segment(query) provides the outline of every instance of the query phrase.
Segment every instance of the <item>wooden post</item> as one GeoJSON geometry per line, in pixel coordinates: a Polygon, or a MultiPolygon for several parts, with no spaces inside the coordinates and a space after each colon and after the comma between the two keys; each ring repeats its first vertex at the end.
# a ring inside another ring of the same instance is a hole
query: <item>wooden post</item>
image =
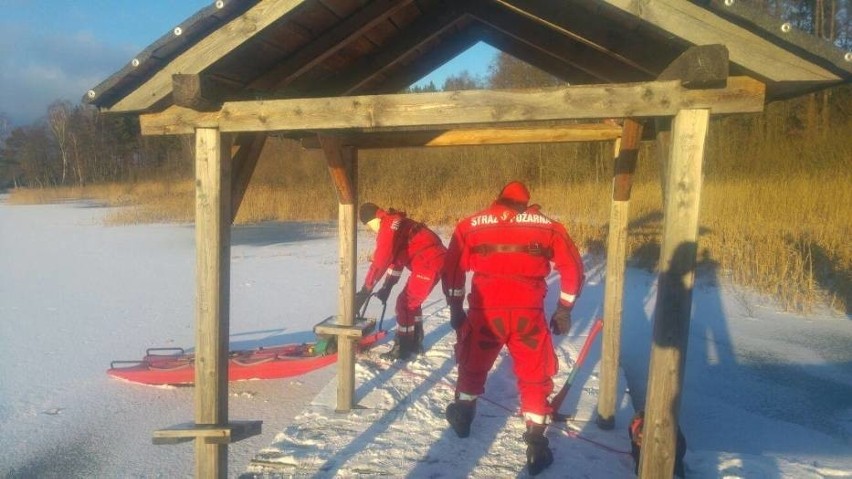
{"type": "MultiPolygon", "coordinates": [[[[355,312],[354,302],[357,267],[357,226],[356,219],[357,197],[357,149],[343,146],[339,139],[324,136],[319,139],[325,153],[332,179],[338,193],[339,205],[339,260],[340,268],[338,306],[338,324],[344,326],[353,326],[355,322],[355,312]]],[[[350,411],[354,403],[354,388],[355,338],[342,334],[337,336],[338,346],[338,379],[337,412],[345,412],[350,411]]]]}
{"type": "Polygon", "coordinates": [[[642,132],[642,124],[636,120],[627,118],[624,124],[621,138],[616,144],[611,211],[608,239],[602,347],[602,356],[600,382],[600,393],[598,398],[596,422],[601,429],[612,429],[615,425],[615,419],[620,351],[624,277],[626,257],[630,196],[642,132]]]}
{"type": "MultiPolygon", "coordinates": [[[[231,205],[230,198],[231,165],[230,146],[223,142],[219,130],[214,128],[199,128],[196,132],[196,355],[195,368],[195,423],[201,425],[228,426],[228,367],[229,299],[231,205]]],[[[199,436],[195,441],[196,459],[196,478],[225,478],[227,474],[227,444],[212,444],[199,436]]]]}
{"type": "Polygon", "coordinates": [[[670,159],[666,183],[667,194],[664,213],[664,223],[650,365],[640,466],[640,478],[652,479],[672,477],[675,463],[679,408],[687,346],[697,248],[699,204],[702,180],[702,165],[710,110],[702,109],[680,110],[673,121],[670,159]]]}

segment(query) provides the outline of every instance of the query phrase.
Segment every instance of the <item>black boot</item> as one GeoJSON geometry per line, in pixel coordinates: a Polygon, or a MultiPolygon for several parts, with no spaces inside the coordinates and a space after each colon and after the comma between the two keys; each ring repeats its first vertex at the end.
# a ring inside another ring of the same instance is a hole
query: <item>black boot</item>
{"type": "Polygon", "coordinates": [[[411,359],[412,355],[415,354],[414,345],[414,337],[410,334],[405,336],[397,336],[394,341],[394,344],[389,351],[380,355],[381,358],[394,361],[397,360],[401,360],[405,361],[411,359]]]}
{"type": "Polygon", "coordinates": [[[527,446],[526,452],[528,471],[531,476],[535,476],[553,463],[553,454],[549,447],[549,441],[544,435],[546,425],[527,423],[527,432],[523,434],[523,439],[527,446]]]}
{"type": "Polygon", "coordinates": [[[475,414],[476,404],[475,400],[457,400],[447,406],[445,414],[447,420],[455,431],[459,438],[465,438],[469,436],[472,422],[475,414]]]}
{"type": "Polygon", "coordinates": [[[423,344],[424,336],[423,324],[419,321],[415,322],[414,329],[414,354],[419,355],[424,352],[423,344]]]}

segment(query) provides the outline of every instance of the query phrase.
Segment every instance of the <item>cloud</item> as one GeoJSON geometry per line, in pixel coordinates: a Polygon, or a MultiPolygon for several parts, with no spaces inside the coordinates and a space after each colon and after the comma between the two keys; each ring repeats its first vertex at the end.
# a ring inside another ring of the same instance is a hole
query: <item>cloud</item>
{"type": "Polygon", "coordinates": [[[56,100],[68,100],[76,104],[87,90],[98,84],[119,69],[137,53],[136,49],[128,45],[115,45],[99,40],[89,32],[66,34],[37,32],[14,25],[0,23],[0,112],[5,112],[16,125],[29,123],[45,115],[48,105],[56,100]]]}

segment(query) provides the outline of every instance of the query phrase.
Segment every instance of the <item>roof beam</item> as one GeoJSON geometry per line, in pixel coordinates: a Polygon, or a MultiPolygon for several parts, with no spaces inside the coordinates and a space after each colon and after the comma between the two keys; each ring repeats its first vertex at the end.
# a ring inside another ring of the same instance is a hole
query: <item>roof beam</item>
{"type": "Polygon", "coordinates": [[[212,32],[172,60],[149,79],[108,109],[112,112],[126,112],[146,110],[162,100],[172,92],[172,74],[197,74],[231,52],[281,17],[307,0],[266,0],[259,2],[244,13],[218,29],[212,32]]]}
{"type": "Polygon", "coordinates": [[[652,49],[632,36],[632,26],[621,23],[605,23],[604,16],[595,16],[596,10],[586,8],[580,3],[571,1],[555,2],[540,0],[487,0],[491,3],[516,14],[541,23],[549,28],[558,30],[562,34],[587,45],[592,49],[597,51],[647,74],[647,79],[654,78],[678,52],[666,51],[658,47],[652,49]],[[588,19],[595,18],[594,22],[588,19]]]}
{"type": "Polygon", "coordinates": [[[422,16],[406,28],[407,32],[402,38],[396,39],[386,48],[360,60],[355,68],[344,75],[317,87],[318,91],[326,95],[346,95],[360,90],[375,78],[426,43],[433,40],[443,34],[460,20],[460,13],[451,7],[439,14],[422,16]]]}
{"type": "MultiPolygon", "coordinates": [[[[335,135],[344,145],[365,149],[421,147],[473,146],[540,143],[553,143],[599,141],[609,141],[619,138],[622,132],[622,127],[604,123],[593,123],[591,124],[574,124],[558,126],[547,126],[524,128],[491,128],[430,131],[398,132],[335,135]]],[[[301,143],[304,148],[313,149],[321,148],[315,134],[302,139],[301,143]]]]}
{"type": "Polygon", "coordinates": [[[496,7],[489,2],[478,1],[470,3],[469,12],[481,22],[529,46],[551,56],[556,61],[568,64],[606,82],[616,82],[649,80],[653,77],[642,71],[637,71],[633,64],[615,60],[600,53],[586,44],[578,41],[561,28],[548,22],[518,12],[496,7]]]}
{"type": "MultiPolygon", "coordinates": [[[[477,43],[480,37],[480,32],[474,28],[468,28],[462,30],[446,39],[442,39],[440,48],[434,48],[419,56],[411,63],[407,64],[405,68],[399,69],[393,72],[381,83],[369,90],[373,92],[396,92],[406,88],[410,85],[452,59],[477,43]]],[[[461,16],[459,22],[469,21],[468,16],[461,16]]]]}
{"type": "Polygon", "coordinates": [[[731,77],[724,89],[688,90],[677,81],[603,85],[575,86],[547,89],[501,91],[475,90],[447,92],[233,102],[226,102],[219,113],[200,113],[175,106],[161,113],[142,115],[140,119],[143,134],[179,134],[191,132],[198,126],[216,125],[224,132],[311,130],[398,131],[404,129],[440,130],[473,124],[510,124],[515,122],[613,118],[673,116],[681,109],[709,109],[713,114],[760,112],[764,106],[765,87],[762,83],[747,77],[731,77]]]}
{"type": "Polygon", "coordinates": [[[344,20],[338,25],[320,36],[282,63],[249,84],[249,88],[260,90],[277,90],[287,86],[296,77],[335,54],[352,41],[410,4],[414,0],[375,0],[362,9],[344,20]]]}
{"type": "Polygon", "coordinates": [[[602,79],[563,61],[540,49],[518,40],[502,31],[483,26],[482,40],[497,49],[518,59],[523,59],[523,61],[566,82],[573,84],[591,84],[600,83],[602,79]]]}
{"type": "Polygon", "coordinates": [[[763,78],[776,82],[800,82],[833,83],[842,80],[837,75],[816,64],[809,62],[753,33],[722,18],[692,2],[680,0],[659,0],[638,2],[634,0],[582,0],[611,7],[633,15],[654,26],[696,45],[723,44],[729,49],[731,61],[763,78]]]}

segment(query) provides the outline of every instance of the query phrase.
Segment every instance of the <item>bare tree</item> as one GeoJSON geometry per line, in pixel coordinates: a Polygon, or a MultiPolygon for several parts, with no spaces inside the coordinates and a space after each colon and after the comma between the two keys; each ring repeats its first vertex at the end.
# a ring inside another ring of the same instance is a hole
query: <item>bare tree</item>
{"type": "Polygon", "coordinates": [[[68,168],[68,146],[69,134],[68,129],[70,104],[66,101],[56,101],[48,107],[48,122],[55,139],[59,148],[62,162],[62,170],[60,184],[65,185],[68,168]]]}

